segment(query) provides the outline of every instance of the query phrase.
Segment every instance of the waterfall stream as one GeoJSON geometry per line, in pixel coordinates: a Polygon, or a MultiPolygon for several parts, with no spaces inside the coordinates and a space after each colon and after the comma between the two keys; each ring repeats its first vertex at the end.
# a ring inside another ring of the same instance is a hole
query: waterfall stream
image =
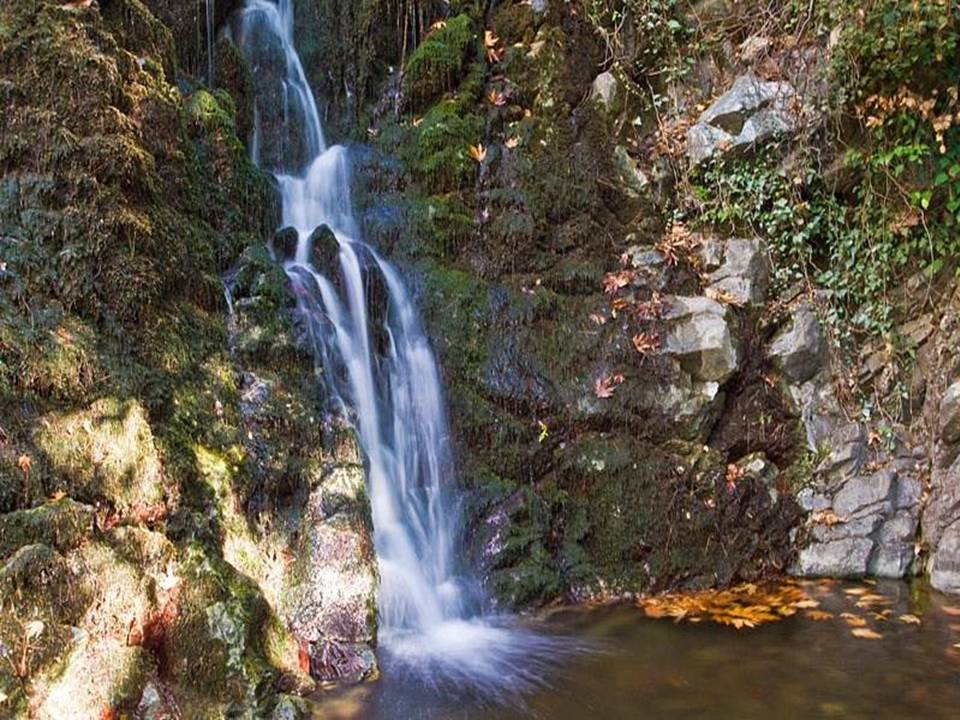
{"type": "Polygon", "coordinates": [[[548,640],[520,628],[510,619],[480,616],[481,600],[459,574],[455,557],[459,515],[453,481],[449,433],[437,363],[400,273],[361,238],[352,207],[349,151],[341,146],[326,146],[313,93],[293,44],[293,0],[249,0],[234,21],[230,34],[250,64],[255,82],[255,128],[251,144],[253,161],[276,176],[282,199],[283,226],[294,226],[299,236],[295,255],[285,266],[311,338],[326,389],[352,421],[358,433],[365,460],[381,583],[379,590],[379,639],[382,659],[433,684],[445,683],[491,690],[517,689],[538,680],[548,640]],[[336,267],[315,266],[314,230],[326,225],[336,238],[336,267]]]}

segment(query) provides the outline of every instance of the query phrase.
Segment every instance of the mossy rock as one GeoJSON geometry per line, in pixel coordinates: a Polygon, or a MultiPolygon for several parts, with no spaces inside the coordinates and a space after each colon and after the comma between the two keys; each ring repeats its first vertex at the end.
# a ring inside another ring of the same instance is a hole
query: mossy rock
{"type": "Polygon", "coordinates": [[[163,471],[151,429],[142,406],[133,400],[102,398],[79,412],[51,414],[35,437],[36,444],[45,455],[54,472],[58,474],[72,495],[91,500],[105,500],[122,511],[148,507],[163,502],[165,495],[163,471]]]}
{"type": "Polygon", "coordinates": [[[0,515],[0,558],[6,557],[14,550],[28,544],[41,543],[63,552],[77,547],[92,533],[93,527],[94,508],[77,502],[68,497],[33,508],[0,515]]]}
{"type": "Polygon", "coordinates": [[[443,92],[452,90],[459,80],[475,39],[474,20],[467,14],[461,14],[447,20],[440,26],[429,33],[407,60],[404,70],[404,90],[414,107],[422,107],[443,92]]]}

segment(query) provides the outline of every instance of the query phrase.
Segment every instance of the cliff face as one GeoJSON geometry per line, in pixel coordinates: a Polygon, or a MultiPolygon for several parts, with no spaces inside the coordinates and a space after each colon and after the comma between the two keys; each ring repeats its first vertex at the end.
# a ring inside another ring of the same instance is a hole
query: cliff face
{"type": "Polygon", "coordinates": [[[704,586],[788,570],[800,574],[908,576],[931,570],[937,587],[952,587],[954,518],[950,387],[956,376],[935,349],[948,340],[954,259],[956,148],[955,41],[921,31],[954,27],[956,19],[943,2],[922,3],[909,13],[892,3],[819,3],[802,10],[756,11],[730,3],[524,3],[458,4],[437,20],[397,74],[383,80],[384,100],[370,108],[371,151],[360,158],[368,235],[407,261],[442,359],[471,507],[477,561],[503,601],[517,604],[610,591],[704,586]],[[926,58],[923,72],[906,69],[905,56],[926,58]]]}

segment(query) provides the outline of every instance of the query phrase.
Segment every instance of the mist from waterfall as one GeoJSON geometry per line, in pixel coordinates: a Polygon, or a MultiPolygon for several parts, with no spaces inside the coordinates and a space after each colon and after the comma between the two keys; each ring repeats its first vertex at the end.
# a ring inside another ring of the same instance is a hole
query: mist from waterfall
{"type": "Polygon", "coordinates": [[[394,267],[363,241],[352,207],[350,153],[344,146],[326,146],[314,97],[293,42],[293,1],[249,0],[234,19],[230,33],[250,65],[255,83],[255,126],[250,148],[255,163],[276,176],[282,200],[282,226],[298,230],[296,254],[285,266],[311,340],[326,389],[355,426],[364,456],[379,569],[379,644],[387,671],[411,672],[428,683],[495,692],[517,690],[541,680],[542,658],[550,654],[550,641],[518,627],[511,619],[480,616],[482,599],[455,562],[460,515],[454,483],[449,432],[436,360],[403,280],[394,267]],[[315,267],[314,230],[325,225],[336,235],[336,267],[315,267]]]}

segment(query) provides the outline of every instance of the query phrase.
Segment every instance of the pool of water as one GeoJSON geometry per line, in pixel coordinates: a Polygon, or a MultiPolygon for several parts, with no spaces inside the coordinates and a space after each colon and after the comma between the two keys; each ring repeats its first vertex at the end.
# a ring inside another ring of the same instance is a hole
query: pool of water
{"type": "Polygon", "coordinates": [[[693,624],[651,619],[632,606],[561,610],[537,621],[538,631],[570,644],[576,651],[562,658],[543,686],[512,697],[461,688],[429,687],[391,671],[387,660],[382,678],[376,683],[334,690],[318,698],[315,717],[322,720],[435,719],[504,720],[518,718],[581,719],[705,719],[718,720],[840,718],[845,720],[897,718],[960,719],[960,601],[899,583],[864,585],[835,584],[811,585],[807,592],[821,603],[817,611],[833,616],[815,621],[803,609],[795,616],[748,631],[706,623],[693,624]],[[882,636],[874,639],[854,637],[851,621],[882,636]],[[856,606],[865,591],[885,599],[864,609],[856,606]]]}

